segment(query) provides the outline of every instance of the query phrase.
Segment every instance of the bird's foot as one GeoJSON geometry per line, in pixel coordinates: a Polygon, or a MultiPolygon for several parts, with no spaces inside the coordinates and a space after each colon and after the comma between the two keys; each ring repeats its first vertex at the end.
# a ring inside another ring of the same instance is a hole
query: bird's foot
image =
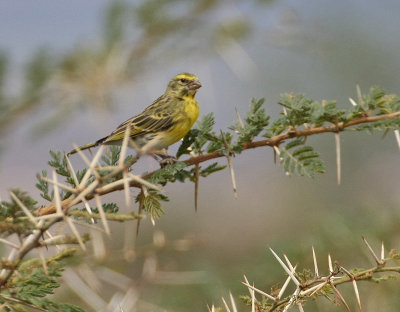
{"type": "Polygon", "coordinates": [[[161,157],[163,158],[159,160],[159,163],[161,167],[165,167],[167,165],[171,165],[178,161],[177,160],[175,157],[167,155],[169,156],[165,157],[161,157]]]}

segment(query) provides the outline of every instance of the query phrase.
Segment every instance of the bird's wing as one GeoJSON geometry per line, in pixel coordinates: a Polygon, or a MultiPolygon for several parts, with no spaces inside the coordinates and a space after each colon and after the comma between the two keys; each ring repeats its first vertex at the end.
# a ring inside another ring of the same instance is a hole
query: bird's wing
{"type": "Polygon", "coordinates": [[[172,127],[174,123],[173,116],[173,106],[171,110],[171,105],[169,105],[169,98],[164,96],[160,96],[153,104],[148,107],[141,113],[131,118],[124,122],[120,125],[108,136],[104,142],[110,142],[115,141],[122,140],[125,134],[126,129],[129,124],[131,128],[130,133],[132,138],[140,136],[151,133],[156,133],[160,132],[165,131],[172,127]]]}

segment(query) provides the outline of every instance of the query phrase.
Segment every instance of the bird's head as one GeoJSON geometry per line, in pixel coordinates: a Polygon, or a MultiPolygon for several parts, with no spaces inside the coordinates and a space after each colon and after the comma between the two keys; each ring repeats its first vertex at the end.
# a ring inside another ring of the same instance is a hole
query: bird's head
{"type": "Polygon", "coordinates": [[[168,85],[166,92],[167,93],[169,94],[173,94],[178,97],[188,96],[192,96],[193,97],[196,93],[197,89],[198,89],[202,86],[197,76],[189,73],[181,73],[172,78],[168,85]]]}

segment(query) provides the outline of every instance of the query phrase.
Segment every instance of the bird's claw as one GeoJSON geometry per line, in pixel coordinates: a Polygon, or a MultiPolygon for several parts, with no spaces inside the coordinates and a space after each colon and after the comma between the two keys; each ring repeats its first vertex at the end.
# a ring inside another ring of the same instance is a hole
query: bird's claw
{"type": "Polygon", "coordinates": [[[161,167],[165,167],[167,165],[171,165],[177,162],[177,159],[175,157],[171,156],[167,157],[166,157],[160,160],[159,159],[159,163],[161,167]]]}

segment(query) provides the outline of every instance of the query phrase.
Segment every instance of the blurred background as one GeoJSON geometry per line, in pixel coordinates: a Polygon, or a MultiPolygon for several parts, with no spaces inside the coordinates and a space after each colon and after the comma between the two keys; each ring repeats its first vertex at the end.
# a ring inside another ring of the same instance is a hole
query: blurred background
{"type": "MultiPolygon", "coordinates": [[[[39,1],[0,2],[0,196],[8,199],[8,188],[19,187],[28,191],[43,204],[35,187],[35,173],[48,168],[49,150],[70,151],[72,143],[84,144],[107,135],[121,122],[139,112],[164,92],[167,83],[176,73],[189,72],[197,74],[203,86],[197,96],[203,114],[214,112],[216,120],[215,130],[224,129],[236,120],[235,107],[244,116],[252,97],[266,97],[266,111],[274,118],[279,116],[278,98],[284,92],[304,93],[314,100],[337,100],[341,108],[350,107],[349,97],[356,98],[356,83],[365,94],[371,86],[378,85],[390,92],[399,94],[400,3],[394,0],[376,1],[279,0],[269,1],[200,0],[196,1],[77,1],[59,2],[39,1]]],[[[237,297],[248,292],[240,283],[244,275],[259,288],[268,292],[275,283],[284,283],[285,273],[266,248],[285,254],[301,268],[312,268],[311,246],[315,247],[321,271],[327,272],[327,253],[347,268],[372,266],[373,262],[361,240],[363,234],[377,251],[384,240],[387,251],[399,247],[400,194],[399,189],[400,164],[399,151],[392,132],[383,139],[381,134],[349,133],[342,134],[342,185],[336,186],[335,149],[333,134],[323,134],[309,139],[325,160],[327,173],[313,179],[285,175],[278,164],[274,165],[272,149],[262,148],[245,152],[233,159],[238,187],[238,200],[233,198],[229,171],[225,170],[200,181],[199,209],[195,214],[193,200],[194,185],[177,183],[166,187],[171,202],[164,203],[165,214],[153,227],[149,219],[142,222],[139,237],[135,239],[136,223],[115,224],[100,257],[87,256],[64,274],[66,282],[56,295],[62,300],[80,305],[89,311],[98,310],[110,302],[133,301],[131,311],[207,311],[207,304],[221,305],[221,296],[227,297],[230,291],[237,297]],[[123,252],[128,246],[132,253],[123,252]]],[[[394,311],[400,304],[398,281],[388,281],[380,284],[360,283],[361,300],[365,311],[394,311]]],[[[322,298],[304,305],[306,311],[344,311],[322,298]]],[[[350,306],[356,310],[356,302],[350,286],[344,288],[350,306]]],[[[124,206],[123,193],[115,193],[109,198],[124,206]]],[[[149,160],[141,169],[154,170],[157,165],[149,160]]],[[[247,311],[238,298],[240,310],[247,311]]]]}

